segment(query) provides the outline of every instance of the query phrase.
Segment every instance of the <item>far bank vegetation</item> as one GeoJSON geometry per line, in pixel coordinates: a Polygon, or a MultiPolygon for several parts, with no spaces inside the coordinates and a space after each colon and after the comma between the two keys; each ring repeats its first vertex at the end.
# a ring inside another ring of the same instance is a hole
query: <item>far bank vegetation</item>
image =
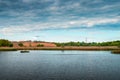
{"type": "Polygon", "coordinates": [[[44,47],[44,45],[42,44],[38,44],[37,47],[44,47]]]}
{"type": "Polygon", "coordinates": [[[73,42],[59,43],[55,43],[57,47],[71,46],[118,46],[120,49],[120,41],[112,41],[108,42],[100,42],[102,43],[92,42],[88,43],[82,42],[73,42]]]}
{"type": "Polygon", "coordinates": [[[22,43],[17,44],[21,47],[25,46],[22,44],[24,43],[22,43]]]}
{"type": "Polygon", "coordinates": [[[0,47],[13,47],[13,44],[9,41],[4,39],[0,39],[0,47]]]}

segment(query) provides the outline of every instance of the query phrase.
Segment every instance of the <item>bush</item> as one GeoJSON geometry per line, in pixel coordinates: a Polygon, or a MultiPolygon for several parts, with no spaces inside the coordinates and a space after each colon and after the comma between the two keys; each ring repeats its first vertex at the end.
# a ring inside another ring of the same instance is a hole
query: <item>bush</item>
{"type": "Polygon", "coordinates": [[[17,44],[21,47],[25,46],[21,43],[17,44]]]}
{"type": "Polygon", "coordinates": [[[9,41],[4,39],[0,39],[0,47],[13,47],[13,44],[9,41]]]}
{"type": "Polygon", "coordinates": [[[11,43],[10,42],[9,47],[13,47],[13,44],[11,43]]]}
{"type": "Polygon", "coordinates": [[[44,45],[42,44],[38,44],[37,47],[44,47],[44,45]]]}

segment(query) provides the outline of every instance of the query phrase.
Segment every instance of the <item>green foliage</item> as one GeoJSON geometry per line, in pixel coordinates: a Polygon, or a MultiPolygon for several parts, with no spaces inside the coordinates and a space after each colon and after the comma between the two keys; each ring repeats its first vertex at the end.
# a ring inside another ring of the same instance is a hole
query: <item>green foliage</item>
{"type": "Polygon", "coordinates": [[[37,47],[44,47],[44,45],[42,44],[38,44],[37,47]]]}
{"type": "Polygon", "coordinates": [[[70,46],[116,46],[120,47],[120,41],[113,41],[109,42],[103,42],[99,43],[95,42],[88,43],[82,42],[74,42],[60,43],[55,43],[57,47],[70,46]]]}
{"type": "Polygon", "coordinates": [[[21,43],[17,44],[21,47],[25,46],[21,43]]]}
{"type": "Polygon", "coordinates": [[[61,47],[68,46],[80,46],[80,42],[68,42],[66,43],[55,43],[57,47],[61,47]]]}
{"type": "Polygon", "coordinates": [[[10,42],[9,47],[13,47],[13,44],[11,43],[10,42]]]}
{"type": "Polygon", "coordinates": [[[117,46],[120,47],[120,44],[117,46]]]}
{"type": "Polygon", "coordinates": [[[13,47],[13,44],[9,41],[4,39],[0,39],[0,47],[13,47]]]}

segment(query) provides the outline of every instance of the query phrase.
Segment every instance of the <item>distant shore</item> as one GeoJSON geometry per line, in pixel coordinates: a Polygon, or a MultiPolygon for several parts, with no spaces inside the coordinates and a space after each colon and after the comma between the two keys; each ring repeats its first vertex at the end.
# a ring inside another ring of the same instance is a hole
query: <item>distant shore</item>
{"type": "Polygon", "coordinates": [[[0,51],[10,51],[23,50],[89,50],[93,51],[98,50],[119,50],[120,48],[119,48],[116,46],[81,46],[77,47],[0,47],[0,51]]]}

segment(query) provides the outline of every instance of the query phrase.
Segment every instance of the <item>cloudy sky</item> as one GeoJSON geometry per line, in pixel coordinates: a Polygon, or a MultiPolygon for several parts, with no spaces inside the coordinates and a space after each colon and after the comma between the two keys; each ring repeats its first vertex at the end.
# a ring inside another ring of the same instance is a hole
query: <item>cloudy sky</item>
{"type": "Polygon", "coordinates": [[[71,41],[85,41],[87,38],[87,41],[93,41],[98,42],[105,41],[120,40],[120,0],[0,0],[0,38],[2,38],[12,40],[33,40],[52,41],[62,42],[71,41]]]}

